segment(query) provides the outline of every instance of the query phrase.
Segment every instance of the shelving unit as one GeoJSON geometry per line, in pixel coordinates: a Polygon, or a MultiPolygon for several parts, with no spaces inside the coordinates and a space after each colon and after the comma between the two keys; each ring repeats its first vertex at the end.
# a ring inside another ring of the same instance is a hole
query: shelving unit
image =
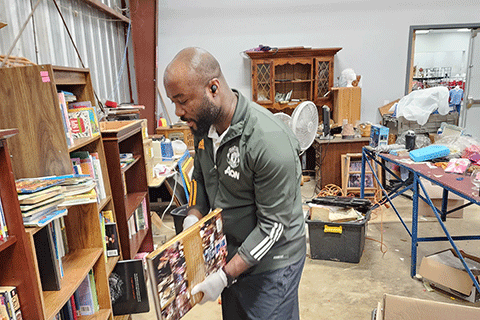
{"type": "Polygon", "coordinates": [[[41,313],[41,295],[39,291],[30,289],[38,286],[38,280],[35,272],[34,261],[29,254],[30,249],[24,227],[20,207],[16,193],[15,183],[9,149],[7,143],[7,138],[14,136],[19,132],[16,128],[9,130],[0,130],[0,197],[8,229],[9,237],[4,241],[0,241],[0,285],[16,286],[18,293],[21,306],[22,315],[24,319],[37,319],[37,315],[41,313]]]}
{"type": "Polygon", "coordinates": [[[106,153],[108,155],[107,162],[108,172],[112,186],[112,193],[114,202],[120,241],[122,245],[122,253],[124,259],[133,259],[138,252],[149,252],[153,251],[153,240],[150,213],[147,214],[147,228],[134,233],[132,231],[132,225],[129,226],[129,221],[133,216],[136,209],[145,201],[147,210],[149,207],[148,186],[147,182],[145,160],[143,148],[142,125],[140,120],[126,121],[100,122],[100,129],[106,153]],[[135,159],[135,161],[122,169],[120,162],[120,153],[132,153],[135,159]]]}
{"type": "Polygon", "coordinates": [[[297,105],[303,101],[312,101],[318,106],[328,105],[331,109],[333,105],[333,99],[330,91],[334,82],[334,56],[342,48],[330,48],[322,49],[298,47],[299,48],[283,48],[266,52],[245,52],[251,58],[252,100],[274,112],[280,111],[291,114],[297,105]],[[280,97],[291,91],[290,99],[284,101],[280,97]]]}
{"type": "MultiPolygon", "coordinates": [[[[24,261],[11,261],[14,268],[22,271],[32,269],[35,281],[28,286],[30,297],[23,298],[23,293],[19,294],[23,312],[25,307],[26,319],[52,319],[74,293],[91,268],[94,272],[96,288],[100,311],[91,316],[81,318],[113,319],[109,288],[108,277],[120,257],[110,257],[106,262],[99,216],[101,210],[111,210],[115,213],[103,143],[101,136],[77,139],[71,147],[67,146],[57,92],[59,90],[69,91],[76,95],[78,101],[90,101],[95,105],[94,94],[88,69],[57,67],[49,65],[30,66],[0,69],[1,84],[0,89],[1,106],[0,128],[15,127],[22,128],[17,136],[13,137],[11,143],[13,170],[16,179],[22,178],[69,174],[73,173],[69,154],[74,151],[86,151],[98,153],[101,164],[106,196],[101,202],[69,207],[65,222],[69,253],[62,260],[64,271],[60,291],[43,291],[41,285],[34,241],[34,236],[41,228],[24,228],[21,216],[15,225],[24,230],[26,247],[23,257],[24,261]]],[[[11,196],[18,200],[15,194],[11,196]]]]}

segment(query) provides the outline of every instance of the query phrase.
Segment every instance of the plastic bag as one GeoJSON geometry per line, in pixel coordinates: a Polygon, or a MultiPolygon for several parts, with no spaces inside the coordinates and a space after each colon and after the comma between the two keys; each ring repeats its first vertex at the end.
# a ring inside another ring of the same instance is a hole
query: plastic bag
{"type": "Polygon", "coordinates": [[[434,143],[437,145],[442,145],[448,147],[450,150],[450,154],[447,158],[457,158],[461,157],[463,152],[467,147],[471,147],[473,145],[480,145],[479,141],[473,137],[465,136],[446,136],[441,138],[434,143]]]}
{"type": "Polygon", "coordinates": [[[448,88],[444,87],[434,87],[426,89],[414,91],[404,97],[398,102],[396,110],[397,110],[397,117],[402,116],[411,121],[417,121],[418,124],[422,125],[426,124],[431,113],[437,110],[439,114],[443,115],[447,114],[450,110],[448,102],[449,96],[448,88]]]}

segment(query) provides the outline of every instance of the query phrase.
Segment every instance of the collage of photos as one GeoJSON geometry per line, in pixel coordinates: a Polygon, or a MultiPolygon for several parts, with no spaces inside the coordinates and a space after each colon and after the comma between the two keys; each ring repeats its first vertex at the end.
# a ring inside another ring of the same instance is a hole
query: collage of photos
{"type": "Polygon", "coordinates": [[[205,263],[206,277],[226,264],[227,248],[226,238],[223,233],[223,224],[221,215],[218,215],[207,221],[200,229],[200,235],[202,240],[203,250],[203,254],[205,263]]]}
{"type": "Polygon", "coordinates": [[[220,211],[214,212],[200,221],[193,232],[184,235],[180,234],[168,244],[147,256],[147,260],[153,288],[157,289],[158,296],[155,296],[157,314],[160,319],[167,320],[179,320],[197,303],[190,294],[191,279],[197,279],[196,273],[200,272],[200,280],[215,272],[226,264],[227,250],[227,242],[223,232],[223,221],[220,211]],[[187,248],[188,257],[184,257],[187,248]]]}
{"type": "Polygon", "coordinates": [[[186,277],[186,262],[182,243],[178,241],[155,257],[152,261],[156,274],[155,280],[160,303],[162,319],[169,320],[177,320],[184,316],[192,307],[190,300],[190,295],[188,289],[188,283],[186,277]]]}

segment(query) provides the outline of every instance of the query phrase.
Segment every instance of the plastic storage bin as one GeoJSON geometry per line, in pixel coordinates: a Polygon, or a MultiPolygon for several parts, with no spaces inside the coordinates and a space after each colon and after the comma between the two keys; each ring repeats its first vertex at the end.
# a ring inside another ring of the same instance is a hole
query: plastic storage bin
{"type": "Polygon", "coordinates": [[[187,209],[188,205],[186,204],[172,210],[170,214],[171,214],[174,220],[174,223],[175,231],[177,235],[183,231],[183,222],[187,214],[187,209]]]}
{"type": "Polygon", "coordinates": [[[355,263],[359,262],[363,252],[365,241],[366,225],[370,217],[371,209],[365,209],[357,208],[357,210],[365,214],[365,219],[355,222],[345,222],[341,223],[327,222],[316,220],[307,220],[309,234],[310,252],[312,259],[329,260],[344,262],[355,263]]]}

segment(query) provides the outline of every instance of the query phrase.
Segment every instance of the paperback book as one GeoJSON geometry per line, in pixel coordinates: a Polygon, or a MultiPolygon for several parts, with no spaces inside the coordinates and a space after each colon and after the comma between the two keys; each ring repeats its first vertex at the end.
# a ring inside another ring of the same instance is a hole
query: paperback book
{"type": "Polygon", "coordinates": [[[121,315],[147,312],[150,310],[147,290],[142,260],[135,260],[123,260],[118,262],[115,267],[109,278],[109,282],[111,297],[113,312],[114,315],[121,315]]]}
{"type": "Polygon", "coordinates": [[[191,295],[192,288],[201,282],[209,275],[225,265],[227,253],[226,238],[223,232],[223,224],[221,209],[216,209],[192,226],[175,237],[147,256],[147,263],[150,281],[154,294],[153,298],[158,319],[180,319],[201,300],[201,294],[191,295]]]}

